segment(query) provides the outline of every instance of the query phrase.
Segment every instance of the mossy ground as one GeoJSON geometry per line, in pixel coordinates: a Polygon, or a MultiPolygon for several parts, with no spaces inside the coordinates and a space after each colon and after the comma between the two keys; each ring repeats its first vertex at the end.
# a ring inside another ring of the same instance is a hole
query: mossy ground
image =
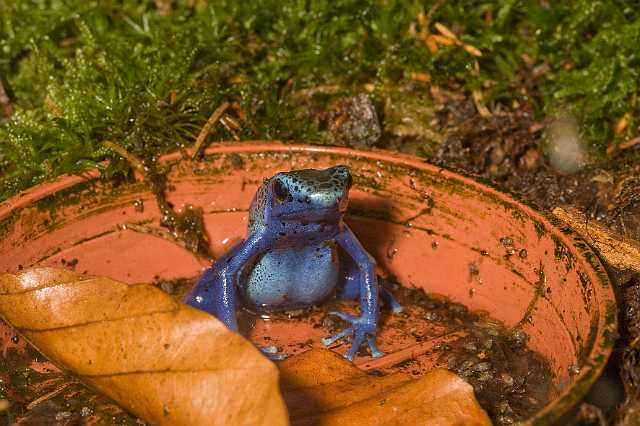
{"type": "MultiPolygon", "coordinates": [[[[633,1],[460,0],[442,1],[386,0],[293,1],[265,0],[242,2],[226,0],[135,1],[131,0],[0,0],[0,74],[14,113],[0,123],[0,200],[49,177],[85,169],[106,158],[120,158],[102,143],[109,140],[142,158],[192,145],[210,114],[225,100],[232,103],[230,124],[214,126],[210,139],[251,138],[325,142],[315,117],[316,106],[325,104],[329,95],[321,89],[301,103],[300,93],[331,87],[330,96],[367,92],[380,105],[398,85],[413,82],[426,94],[431,84],[469,96],[478,92],[489,110],[514,108],[527,103],[540,118],[566,110],[576,116],[593,152],[602,154],[607,145],[637,136],[639,112],[637,101],[640,66],[640,12],[633,1]],[[454,32],[459,40],[455,44],[425,42],[427,35],[443,36],[436,23],[454,32]],[[623,117],[627,127],[614,132],[623,117]]],[[[120,159],[109,168],[106,177],[121,176],[127,167],[120,159]]]]}

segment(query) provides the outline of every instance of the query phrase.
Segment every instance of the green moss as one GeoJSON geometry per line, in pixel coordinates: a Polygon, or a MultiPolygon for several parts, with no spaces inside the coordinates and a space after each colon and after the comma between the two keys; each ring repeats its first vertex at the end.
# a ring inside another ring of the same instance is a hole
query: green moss
{"type": "MultiPolygon", "coordinates": [[[[486,101],[510,105],[515,101],[532,102],[539,113],[551,113],[565,107],[575,113],[596,150],[612,140],[612,128],[623,113],[631,112],[631,122],[624,137],[637,133],[638,49],[640,20],[631,0],[605,1],[575,0],[566,2],[463,0],[444,2],[435,10],[431,19],[451,27],[463,42],[482,50],[482,57],[474,57],[459,46],[440,46],[438,53],[432,54],[424,43],[408,34],[419,12],[432,10],[435,1],[393,0],[288,1],[264,0],[250,2],[187,0],[174,2],[174,10],[166,17],[157,12],[154,1],[114,0],[0,0],[0,75],[17,110],[11,121],[0,125],[0,199],[55,175],[80,172],[113,155],[101,142],[110,139],[142,158],[190,146],[207,118],[223,100],[238,102],[248,117],[238,134],[242,138],[324,141],[314,113],[329,101],[325,93],[301,101],[298,90],[325,85],[337,86],[338,96],[362,91],[366,83],[375,101],[382,102],[395,84],[405,82],[411,72],[429,73],[436,84],[467,92],[482,88],[486,101]],[[533,82],[533,90],[520,90],[535,65],[549,68],[533,82]]],[[[104,174],[109,178],[126,176],[127,164],[116,160],[104,174]]],[[[215,126],[211,139],[229,139],[232,135],[222,126],[215,126]]]]}

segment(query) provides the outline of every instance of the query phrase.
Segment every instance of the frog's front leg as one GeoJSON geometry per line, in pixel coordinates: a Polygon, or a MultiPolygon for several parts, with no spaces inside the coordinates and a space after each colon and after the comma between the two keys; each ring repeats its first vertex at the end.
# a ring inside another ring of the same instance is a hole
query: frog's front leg
{"type": "Polygon", "coordinates": [[[239,243],[220,258],[205,272],[184,302],[214,315],[233,331],[237,331],[238,327],[236,315],[237,301],[237,277],[242,267],[262,252],[267,240],[260,234],[251,236],[246,240],[239,243]]]}
{"type": "MultiPolygon", "coordinates": [[[[350,256],[342,255],[340,258],[340,274],[339,283],[336,295],[338,299],[349,299],[351,300],[359,298],[361,284],[360,271],[356,263],[352,260],[350,256]]],[[[381,301],[389,307],[392,313],[397,314],[403,312],[403,308],[397,301],[391,292],[387,287],[388,283],[384,280],[381,282],[378,278],[379,288],[379,294],[381,301]]]]}
{"type": "Polygon", "coordinates": [[[338,312],[333,313],[351,324],[351,326],[333,336],[323,339],[324,345],[329,345],[346,336],[353,336],[352,345],[344,356],[351,361],[360,347],[366,340],[370,348],[373,357],[378,357],[384,354],[378,350],[375,340],[377,330],[379,311],[379,304],[378,285],[375,270],[375,260],[362,246],[350,229],[345,224],[343,231],[336,237],[336,241],[351,257],[359,268],[360,274],[360,290],[359,294],[361,310],[360,317],[338,312]]]}

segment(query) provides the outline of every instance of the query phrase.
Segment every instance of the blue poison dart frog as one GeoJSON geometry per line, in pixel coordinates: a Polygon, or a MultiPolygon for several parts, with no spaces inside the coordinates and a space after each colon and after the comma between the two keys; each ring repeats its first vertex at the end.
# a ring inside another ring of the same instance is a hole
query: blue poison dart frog
{"type": "Polygon", "coordinates": [[[382,356],[375,343],[379,313],[379,294],[395,313],[403,310],[384,287],[379,287],[375,271],[375,260],[364,248],[343,220],[348,204],[348,193],[353,181],[348,168],[341,165],[322,170],[308,169],[279,173],[266,180],[259,188],[250,206],[247,238],[235,245],[205,272],[187,298],[186,303],[215,315],[231,330],[238,331],[236,310],[240,305],[259,313],[299,309],[318,304],[335,294],[338,298],[359,299],[361,315],[356,316],[340,312],[331,312],[351,325],[333,336],[322,339],[323,345],[329,345],[342,338],[351,337],[353,343],[344,356],[351,361],[362,344],[367,343],[373,357],[382,356]]]}

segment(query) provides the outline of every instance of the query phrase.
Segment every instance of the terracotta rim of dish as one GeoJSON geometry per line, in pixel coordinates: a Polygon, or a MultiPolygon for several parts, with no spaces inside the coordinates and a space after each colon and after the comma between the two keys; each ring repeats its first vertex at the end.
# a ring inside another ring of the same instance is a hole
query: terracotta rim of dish
{"type": "MultiPolygon", "coordinates": [[[[471,177],[426,162],[410,155],[375,149],[365,151],[347,148],[315,145],[286,144],[279,141],[220,142],[212,145],[205,150],[205,155],[276,152],[285,153],[320,153],[363,158],[375,161],[383,161],[441,175],[469,186],[479,191],[490,194],[506,202],[514,204],[533,218],[554,229],[556,234],[568,246],[573,248],[590,267],[599,284],[595,286],[599,292],[597,300],[598,316],[597,332],[590,351],[585,359],[592,361],[582,369],[571,386],[566,389],[548,405],[527,422],[534,425],[547,424],[559,419],[583,398],[602,372],[612,352],[612,345],[605,342],[617,332],[617,317],[610,315],[611,307],[616,305],[611,283],[598,257],[589,248],[577,250],[575,241],[584,242],[581,238],[560,220],[534,208],[532,203],[521,200],[517,195],[495,188],[486,182],[480,182],[471,177]],[[571,239],[565,234],[571,233],[571,239]]],[[[65,175],[51,181],[34,186],[0,203],[0,220],[4,219],[15,209],[24,207],[48,195],[86,181],[98,178],[101,172],[96,168],[79,175],[65,175]]],[[[177,161],[185,158],[185,153],[175,152],[160,157],[161,162],[177,161]]],[[[186,154],[192,153],[187,149],[186,154]]]]}

